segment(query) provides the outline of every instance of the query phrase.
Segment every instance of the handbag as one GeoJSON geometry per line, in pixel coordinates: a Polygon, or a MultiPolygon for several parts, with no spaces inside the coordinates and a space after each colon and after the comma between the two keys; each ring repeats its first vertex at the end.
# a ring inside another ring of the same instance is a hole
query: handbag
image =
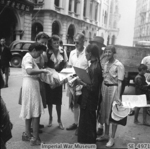
{"type": "Polygon", "coordinates": [[[19,97],[18,104],[21,105],[22,105],[22,87],[20,88],[19,97]]]}

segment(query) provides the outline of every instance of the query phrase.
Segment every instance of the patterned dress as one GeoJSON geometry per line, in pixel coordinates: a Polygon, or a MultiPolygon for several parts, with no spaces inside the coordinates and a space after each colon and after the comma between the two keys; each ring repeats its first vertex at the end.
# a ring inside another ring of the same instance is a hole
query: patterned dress
{"type": "Polygon", "coordinates": [[[118,80],[122,80],[121,81],[124,79],[125,71],[124,67],[121,62],[120,62],[117,60],[115,60],[109,67],[108,62],[105,63],[104,68],[103,78],[104,78],[102,86],[102,98],[101,109],[100,120],[102,124],[104,123],[109,124],[110,122],[110,116],[112,109],[112,103],[117,99],[118,89],[118,80]],[[107,86],[106,84],[113,85],[111,86],[107,86]]]}
{"type": "Polygon", "coordinates": [[[39,69],[37,65],[32,57],[28,52],[23,58],[22,63],[23,80],[22,87],[22,105],[21,110],[20,117],[25,119],[29,119],[33,117],[39,117],[43,112],[44,114],[44,110],[41,96],[40,91],[39,79],[39,75],[28,75],[26,71],[27,68],[39,69]]]}

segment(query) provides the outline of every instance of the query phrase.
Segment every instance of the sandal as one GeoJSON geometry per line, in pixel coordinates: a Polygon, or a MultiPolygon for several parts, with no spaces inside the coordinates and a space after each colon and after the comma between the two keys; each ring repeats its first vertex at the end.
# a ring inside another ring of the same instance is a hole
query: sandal
{"type": "Polygon", "coordinates": [[[64,130],[64,127],[61,121],[59,124],[58,122],[59,126],[58,127],[62,130],[64,130]]]}
{"type": "Polygon", "coordinates": [[[100,141],[108,141],[109,140],[109,136],[108,135],[104,135],[99,137],[95,140],[100,141]]]}
{"type": "Polygon", "coordinates": [[[49,119],[49,122],[48,127],[51,127],[52,125],[52,119],[53,118],[49,119]]]}
{"type": "Polygon", "coordinates": [[[33,137],[30,139],[30,145],[32,146],[41,145],[41,143],[42,143],[40,139],[37,139],[33,137]]]}
{"type": "Polygon", "coordinates": [[[30,140],[32,136],[27,135],[24,131],[22,134],[22,141],[30,141],[30,140]]]}

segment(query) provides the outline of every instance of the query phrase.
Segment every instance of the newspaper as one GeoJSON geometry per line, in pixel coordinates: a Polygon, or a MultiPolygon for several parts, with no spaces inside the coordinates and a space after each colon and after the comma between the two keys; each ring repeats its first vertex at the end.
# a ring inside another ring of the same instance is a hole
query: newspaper
{"type": "Polygon", "coordinates": [[[129,108],[142,107],[150,107],[150,104],[147,104],[147,103],[146,95],[145,94],[141,95],[122,95],[122,103],[125,108],[129,108]]]}

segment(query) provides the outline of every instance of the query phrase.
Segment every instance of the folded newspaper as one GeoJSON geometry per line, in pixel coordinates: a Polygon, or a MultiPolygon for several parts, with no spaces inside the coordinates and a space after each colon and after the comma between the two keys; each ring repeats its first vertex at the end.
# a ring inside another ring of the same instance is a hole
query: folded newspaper
{"type": "Polygon", "coordinates": [[[45,68],[50,72],[48,73],[42,73],[40,76],[41,81],[42,81],[50,85],[51,88],[54,88],[58,86],[62,85],[62,84],[67,82],[69,77],[74,74],[73,73],[71,70],[70,73],[67,69],[67,74],[65,70],[63,70],[63,72],[58,73],[55,69],[49,68],[45,68]]]}
{"type": "Polygon", "coordinates": [[[147,104],[147,102],[146,95],[142,94],[144,95],[122,95],[122,102],[123,106],[127,108],[142,107],[150,107],[150,104],[147,104]]]}

